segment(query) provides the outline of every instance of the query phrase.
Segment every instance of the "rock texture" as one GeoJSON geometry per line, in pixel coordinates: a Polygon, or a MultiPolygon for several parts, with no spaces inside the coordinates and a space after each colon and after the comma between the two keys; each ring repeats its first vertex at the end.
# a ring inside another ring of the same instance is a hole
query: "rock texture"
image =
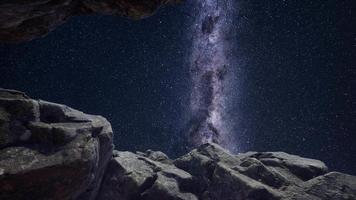
{"type": "Polygon", "coordinates": [[[198,183],[199,189],[196,194],[200,199],[205,200],[277,200],[347,200],[356,199],[356,177],[340,173],[334,172],[328,173],[328,169],[323,162],[316,160],[303,158],[296,156],[280,152],[267,152],[263,153],[251,152],[236,155],[231,155],[219,146],[212,144],[206,144],[175,160],[174,164],[179,168],[189,172],[198,183]]]}
{"type": "Polygon", "coordinates": [[[2,0],[0,3],[0,41],[5,42],[17,42],[28,41],[38,37],[44,36],[58,26],[62,24],[72,16],[87,14],[102,14],[115,15],[137,19],[146,17],[154,13],[162,5],[174,3],[178,2],[178,0],[28,0],[2,0]]]}
{"type": "Polygon", "coordinates": [[[173,161],[160,152],[149,151],[145,153],[116,152],[106,173],[98,199],[119,200],[237,200],[356,200],[356,177],[336,172],[329,172],[324,163],[320,161],[287,154],[282,152],[267,152],[261,153],[251,152],[235,155],[230,154],[219,146],[214,144],[206,144],[173,161]]]}
{"type": "Polygon", "coordinates": [[[309,159],[281,152],[251,152],[234,155],[229,153],[219,146],[214,144],[205,144],[175,160],[171,160],[162,152],[150,151],[133,153],[113,150],[111,126],[103,117],[88,115],[63,105],[32,99],[19,91],[0,89],[0,200],[25,200],[29,199],[44,200],[52,199],[57,200],[84,200],[88,199],[105,200],[356,200],[356,177],[338,172],[330,172],[323,162],[317,160],[309,159]]]}
{"type": "Polygon", "coordinates": [[[113,147],[111,126],[107,120],[99,116],[88,115],[65,106],[44,101],[31,99],[23,93],[17,91],[0,89],[0,200],[17,199],[95,199],[106,167],[112,156],[113,147]]]}
{"type": "MultiPolygon", "coordinates": [[[[199,200],[196,196],[190,192],[190,186],[193,186],[193,177],[188,173],[172,165],[169,160],[153,157],[149,158],[149,154],[136,154],[129,152],[115,152],[114,157],[110,163],[105,176],[99,196],[99,199],[112,200],[155,200],[159,199],[166,200],[199,200]]],[[[158,153],[162,156],[164,154],[158,153]]]]}

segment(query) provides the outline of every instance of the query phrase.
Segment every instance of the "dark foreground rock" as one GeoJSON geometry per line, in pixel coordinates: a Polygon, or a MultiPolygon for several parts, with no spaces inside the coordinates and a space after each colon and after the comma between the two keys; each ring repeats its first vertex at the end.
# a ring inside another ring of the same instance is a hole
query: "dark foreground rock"
{"type": "Polygon", "coordinates": [[[86,199],[109,200],[356,200],[356,177],[338,172],[330,172],[323,162],[317,160],[309,159],[281,152],[251,152],[233,155],[215,144],[206,144],[175,160],[171,160],[162,152],[151,151],[132,153],[113,150],[111,125],[104,118],[85,114],[66,106],[33,99],[18,91],[0,89],[0,200],[26,200],[30,199],[41,200],[55,199],[66,200],[86,199]]]}
{"type": "Polygon", "coordinates": [[[0,0],[0,41],[7,42],[15,42],[28,41],[34,38],[43,36],[65,22],[72,16],[88,14],[100,14],[115,15],[137,19],[146,17],[154,13],[157,9],[163,5],[178,2],[178,0],[26,0],[0,0]]]}
{"type": "Polygon", "coordinates": [[[107,120],[99,116],[88,115],[81,112],[62,105],[31,99],[21,92],[0,89],[0,200],[17,199],[94,199],[96,195],[106,167],[112,156],[112,133],[111,126],[107,120]]]}

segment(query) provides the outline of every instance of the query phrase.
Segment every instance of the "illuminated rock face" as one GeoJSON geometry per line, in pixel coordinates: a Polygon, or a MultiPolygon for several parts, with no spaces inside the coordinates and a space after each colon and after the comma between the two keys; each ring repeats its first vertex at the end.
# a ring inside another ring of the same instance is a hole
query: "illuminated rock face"
{"type": "Polygon", "coordinates": [[[32,99],[19,91],[0,89],[0,200],[52,199],[57,200],[85,200],[89,199],[106,200],[255,200],[347,200],[356,199],[356,177],[338,172],[330,172],[323,162],[317,160],[304,158],[281,152],[250,152],[234,155],[229,153],[223,148],[215,144],[205,144],[174,160],[169,159],[164,153],[155,151],[138,152],[134,153],[130,152],[113,151],[111,124],[101,116],[88,115],[63,105],[32,99]]]}
{"type": "Polygon", "coordinates": [[[200,0],[195,3],[194,10],[196,13],[196,19],[189,34],[193,35],[193,41],[191,55],[189,59],[190,65],[190,74],[192,82],[190,103],[191,119],[188,126],[188,139],[191,146],[195,147],[210,142],[214,142],[219,144],[232,151],[235,151],[236,142],[231,133],[231,124],[227,115],[231,94],[226,90],[234,84],[232,80],[233,73],[235,67],[233,57],[231,53],[234,43],[227,35],[231,33],[233,24],[234,4],[234,0],[200,0]]]}
{"type": "Polygon", "coordinates": [[[103,117],[86,114],[63,105],[32,99],[20,92],[0,89],[0,200],[20,199],[95,199],[106,167],[112,156],[113,145],[112,140],[112,131],[110,123],[103,117]]]}
{"type": "Polygon", "coordinates": [[[67,21],[72,16],[97,13],[102,14],[116,15],[136,19],[144,18],[152,14],[162,5],[178,2],[175,0],[33,0],[29,1],[17,0],[5,0],[0,2],[0,41],[5,42],[17,42],[28,41],[38,37],[42,37],[60,25],[67,21]]]}
{"type": "Polygon", "coordinates": [[[100,190],[99,199],[112,200],[116,199],[125,200],[200,200],[315,200],[328,200],[332,199],[341,200],[356,199],[356,177],[336,172],[330,172],[323,162],[317,160],[304,158],[281,152],[251,152],[235,155],[230,154],[220,146],[213,144],[205,144],[175,160],[171,160],[162,153],[149,151],[145,153],[115,152],[107,170],[100,190]]]}
{"type": "Polygon", "coordinates": [[[230,154],[225,150],[219,146],[214,144],[205,144],[174,161],[175,166],[191,174],[197,182],[192,189],[201,200],[307,200],[327,200],[331,199],[344,200],[356,198],[356,177],[349,175],[336,172],[328,172],[328,169],[323,162],[317,160],[309,159],[281,152],[250,152],[234,155],[230,154]]]}

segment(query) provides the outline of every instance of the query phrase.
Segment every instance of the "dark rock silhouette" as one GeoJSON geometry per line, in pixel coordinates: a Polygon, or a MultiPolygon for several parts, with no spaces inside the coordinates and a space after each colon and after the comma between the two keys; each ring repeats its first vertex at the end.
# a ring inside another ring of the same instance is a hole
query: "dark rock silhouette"
{"type": "Polygon", "coordinates": [[[68,20],[70,17],[78,15],[95,14],[116,15],[124,17],[128,17],[134,19],[140,19],[151,15],[160,7],[166,4],[177,3],[179,0],[31,0],[27,1],[21,0],[2,0],[0,3],[0,41],[5,42],[19,42],[31,40],[35,38],[44,36],[51,31],[68,20]]]}
{"type": "Polygon", "coordinates": [[[205,144],[174,160],[169,159],[164,153],[156,151],[136,152],[122,152],[113,150],[111,126],[103,117],[88,115],[63,105],[32,99],[20,91],[0,89],[0,200],[55,199],[140,200],[307,200],[351,200],[356,199],[356,177],[338,172],[330,172],[323,162],[317,160],[304,158],[281,152],[250,152],[233,155],[216,144],[205,144]]]}

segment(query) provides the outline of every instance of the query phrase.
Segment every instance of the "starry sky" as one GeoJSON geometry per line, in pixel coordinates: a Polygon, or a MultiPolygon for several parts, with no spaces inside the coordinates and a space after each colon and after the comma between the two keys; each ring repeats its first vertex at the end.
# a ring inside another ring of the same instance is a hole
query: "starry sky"
{"type": "MultiPolygon", "coordinates": [[[[236,12],[231,37],[235,47],[234,52],[236,63],[236,76],[238,80],[232,91],[233,104],[229,111],[234,128],[233,133],[238,140],[241,151],[283,151],[325,161],[331,169],[356,174],[356,7],[354,0],[278,0],[254,1],[240,0],[236,5],[236,12]]],[[[0,87],[16,89],[24,91],[32,97],[65,104],[88,113],[103,115],[111,122],[114,130],[116,148],[120,150],[144,150],[149,148],[166,152],[173,157],[182,153],[179,147],[186,145],[182,131],[188,120],[190,83],[188,60],[192,39],[190,32],[195,15],[188,2],[181,5],[162,9],[152,17],[139,21],[134,21],[112,16],[86,16],[74,17],[44,38],[21,44],[0,44],[0,87]]]]}

